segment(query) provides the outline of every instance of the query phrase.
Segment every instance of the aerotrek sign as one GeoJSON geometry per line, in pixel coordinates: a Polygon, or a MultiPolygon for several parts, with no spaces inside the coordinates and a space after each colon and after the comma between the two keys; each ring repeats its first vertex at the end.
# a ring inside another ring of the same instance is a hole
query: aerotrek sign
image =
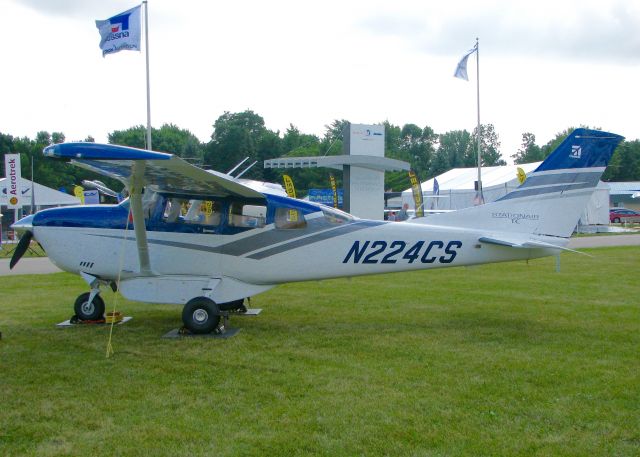
{"type": "Polygon", "coordinates": [[[6,197],[6,202],[2,201],[11,209],[20,208],[23,206],[23,197],[20,187],[21,177],[20,154],[5,154],[5,169],[6,181],[5,179],[6,190],[3,190],[3,201],[6,197]]]}

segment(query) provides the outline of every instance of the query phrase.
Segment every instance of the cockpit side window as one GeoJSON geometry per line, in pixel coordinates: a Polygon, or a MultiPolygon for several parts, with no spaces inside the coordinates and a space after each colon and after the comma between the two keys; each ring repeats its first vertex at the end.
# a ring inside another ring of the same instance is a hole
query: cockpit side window
{"type": "Polygon", "coordinates": [[[296,209],[283,207],[277,207],[275,214],[275,227],[278,229],[302,229],[306,227],[307,223],[302,212],[296,209]]]}
{"type": "Polygon", "coordinates": [[[185,216],[185,223],[192,223],[209,226],[214,225],[219,225],[221,221],[221,207],[218,202],[209,200],[191,200],[189,203],[189,208],[185,216]]]}
{"type": "Polygon", "coordinates": [[[191,200],[177,197],[173,197],[166,200],[163,215],[163,221],[169,223],[176,223],[193,224],[209,226],[215,226],[220,224],[221,220],[221,206],[219,202],[208,200],[191,200]]]}

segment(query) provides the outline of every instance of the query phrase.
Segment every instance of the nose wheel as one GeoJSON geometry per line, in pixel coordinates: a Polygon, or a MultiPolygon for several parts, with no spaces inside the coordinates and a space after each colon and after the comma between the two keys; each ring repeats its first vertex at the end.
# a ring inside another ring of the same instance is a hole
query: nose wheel
{"type": "Polygon", "coordinates": [[[103,299],[97,294],[91,292],[87,292],[78,296],[74,304],[74,311],[77,318],[82,321],[92,321],[102,319],[105,311],[105,305],[103,299]]]}

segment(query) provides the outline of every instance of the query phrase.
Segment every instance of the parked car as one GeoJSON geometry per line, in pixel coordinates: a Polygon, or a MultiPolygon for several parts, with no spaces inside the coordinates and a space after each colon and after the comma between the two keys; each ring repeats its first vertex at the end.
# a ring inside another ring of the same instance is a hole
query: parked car
{"type": "Polygon", "coordinates": [[[640,223],[640,212],[634,210],[623,208],[610,208],[610,222],[616,223],[625,222],[636,222],[640,223]]]}

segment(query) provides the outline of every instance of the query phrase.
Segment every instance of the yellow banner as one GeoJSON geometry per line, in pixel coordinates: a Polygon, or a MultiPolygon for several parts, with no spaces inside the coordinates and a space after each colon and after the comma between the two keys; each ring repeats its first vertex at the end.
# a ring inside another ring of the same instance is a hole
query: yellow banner
{"type": "Polygon", "coordinates": [[[84,189],[82,186],[78,185],[77,184],[74,188],[74,195],[79,199],[80,199],[81,204],[84,204],[84,189]]]}
{"type": "Polygon", "coordinates": [[[422,195],[421,184],[419,179],[415,171],[411,169],[409,172],[409,177],[412,189],[413,196],[415,205],[415,217],[424,217],[424,208],[422,195]]]}
{"type": "MultiPolygon", "coordinates": [[[[283,179],[287,196],[291,198],[296,198],[296,194],[294,185],[292,180],[289,175],[283,174],[283,179]]],[[[290,222],[298,222],[298,214],[297,210],[289,209],[288,220],[290,222]]]]}
{"type": "Polygon", "coordinates": [[[283,178],[285,188],[287,195],[291,198],[296,198],[296,194],[294,185],[292,180],[290,176],[285,174],[284,173],[283,178]]]}
{"type": "Polygon", "coordinates": [[[203,205],[204,206],[203,211],[206,217],[210,217],[213,213],[213,202],[211,201],[205,201],[203,205]]]}
{"type": "Polygon", "coordinates": [[[330,173],[329,180],[330,178],[330,183],[333,194],[333,204],[334,208],[338,208],[338,201],[339,203],[337,188],[335,177],[331,174],[330,173]]]}
{"type": "Polygon", "coordinates": [[[526,178],[526,174],[522,168],[518,166],[517,171],[517,177],[520,184],[522,184],[525,182],[526,178]]]}

